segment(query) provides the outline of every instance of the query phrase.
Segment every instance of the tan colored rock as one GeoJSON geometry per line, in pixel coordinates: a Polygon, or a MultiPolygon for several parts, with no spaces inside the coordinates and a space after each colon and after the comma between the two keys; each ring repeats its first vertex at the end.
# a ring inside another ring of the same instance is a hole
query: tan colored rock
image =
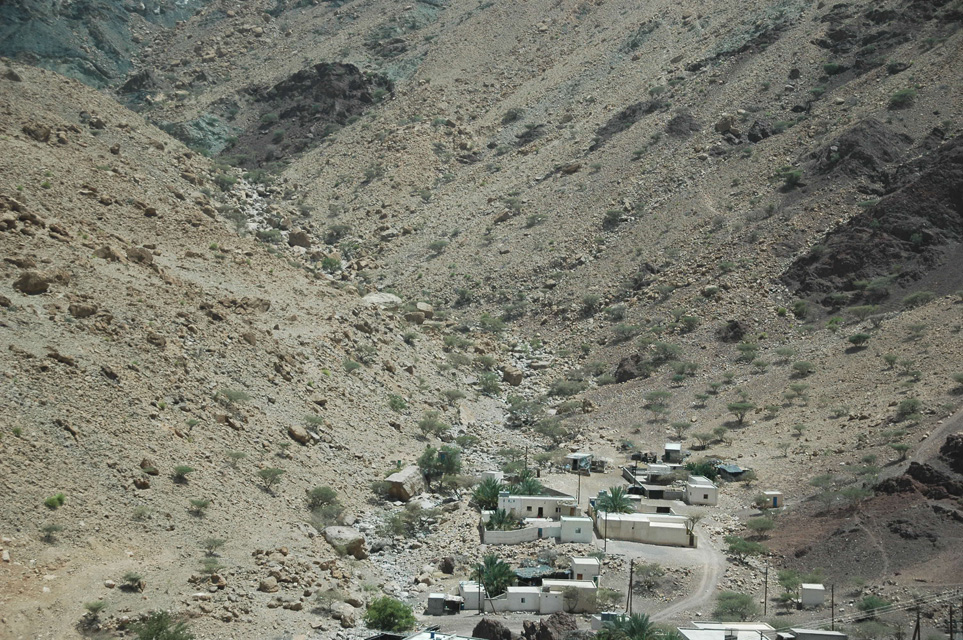
{"type": "Polygon", "coordinates": [[[502,380],[512,386],[519,386],[523,379],[523,373],[519,370],[510,366],[506,366],[502,368],[502,380]]]}
{"type": "Polygon", "coordinates": [[[279,591],[279,586],[276,578],[272,577],[267,577],[261,581],[257,590],[266,593],[273,593],[279,591]]]}
{"type": "Polygon", "coordinates": [[[97,313],[98,309],[98,305],[91,303],[77,303],[69,305],[68,310],[71,316],[78,319],[81,319],[89,317],[97,313]]]}
{"type": "Polygon", "coordinates": [[[389,494],[394,498],[406,502],[416,495],[420,494],[424,489],[424,480],[420,470],[416,465],[411,465],[387,477],[386,481],[390,483],[389,494]]]}
{"type": "Polygon", "coordinates": [[[432,319],[434,315],[434,311],[433,306],[425,302],[417,302],[415,306],[416,310],[424,314],[425,319],[432,319]]]}
{"type": "Polygon", "coordinates": [[[311,438],[308,432],[303,427],[296,425],[292,425],[288,427],[288,435],[294,440],[300,444],[305,445],[309,444],[311,442],[311,438]]]}
{"type": "Polygon", "coordinates": [[[31,295],[36,295],[44,293],[48,290],[52,279],[35,271],[26,271],[13,283],[13,287],[24,294],[31,295]]]}
{"type": "Polygon", "coordinates": [[[348,554],[360,560],[367,558],[368,554],[366,547],[366,541],[364,535],[355,529],[350,527],[340,526],[328,526],[323,531],[323,535],[326,541],[336,550],[340,553],[348,554]]]}
{"type": "Polygon", "coordinates": [[[94,251],[94,256],[111,262],[117,262],[122,260],[121,255],[112,247],[105,245],[94,251]]]}

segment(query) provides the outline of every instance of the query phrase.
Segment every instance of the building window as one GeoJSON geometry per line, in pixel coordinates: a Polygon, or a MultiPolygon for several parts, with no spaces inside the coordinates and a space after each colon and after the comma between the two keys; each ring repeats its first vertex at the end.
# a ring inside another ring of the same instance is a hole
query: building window
{"type": "Polygon", "coordinates": [[[527,506],[527,511],[532,511],[532,506],[527,506]]]}
{"type": "Polygon", "coordinates": [[[520,599],[520,601],[523,605],[526,601],[526,600],[524,597],[520,599]]]}
{"type": "Polygon", "coordinates": [[[704,499],[707,500],[708,500],[708,494],[704,494],[704,499]]]}
{"type": "Polygon", "coordinates": [[[578,534],[582,533],[581,532],[581,528],[579,527],[575,529],[575,533],[578,534]]]}

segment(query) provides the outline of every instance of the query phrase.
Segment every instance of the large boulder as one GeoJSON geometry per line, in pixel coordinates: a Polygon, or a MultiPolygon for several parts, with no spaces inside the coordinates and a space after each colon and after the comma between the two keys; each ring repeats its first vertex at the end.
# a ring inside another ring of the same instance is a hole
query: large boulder
{"type": "Polygon", "coordinates": [[[484,618],[475,626],[472,632],[472,637],[484,640],[512,640],[512,633],[504,624],[496,620],[489,618],[484,618]]]}
{"type": "Polygon", "coordinates": [[[374,292],[363,296],[362,301],[367,305],[380,307],[393,310],[399,308],[402,303],[402,299],[393,294],[381,292],[374,292]]]}
{"type": "Polygon", "coordinates": [[[360,560],[367,558],[368,554],[366,547],[366,541],[364,535],[352,527],[338,526],[328,526],[323,531],[323,535],[326,541],[337,551],[354,557],[360,560]]]}
{"type": "Polygon", "coordinates": [[[387,477],[386,480],[390,484],[389,493],[395,499],[405,502],[409,501],[413,497],[421,493],[424,489],[424,479],[420,469],[416,465],[411,465],[387,477]]]}
{"type": "Polygon", "coordinates": [[[947,462],[951,469],[959,473],[963,473],[963,433],[959,433],[948,436],[939,451],[940,457],[947,462]]]}
{"type": "Polygon", "coordinates": [[[48,290],[52,279],[35,271],[26,271],[13,283],[13,287],[19,291],[27,295],[36,295],[44,293],[48,290]]]}
{"type": "Polygon", "coordinates": [[[526,622],[523,633],[524,640],[564,640],[573,632],[577,630],[577,620],[572,614],[561,612],[557,612],[540,621],[536,624],[526,622]]]}
{"type": "Polygon", "coordinates": [[[354,628],[357,624],[357,615],[354,607],[346,602],[334,602],[330,608],[332,618],[340,621],[342,628],[354,628]]]}

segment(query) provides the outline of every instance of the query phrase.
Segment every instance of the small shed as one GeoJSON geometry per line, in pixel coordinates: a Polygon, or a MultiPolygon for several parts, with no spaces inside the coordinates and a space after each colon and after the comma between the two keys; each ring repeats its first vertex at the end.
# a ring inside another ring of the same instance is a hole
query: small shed
{"type": "Polygon", "coordinates": [[[505,475],[504,472],[493,470],[490,470],[482,472],[481,477],[482,481],[493,479],[500,483],[504,482],[505,475]]]}
{"type": "Polygon", "coordinates": [[[681,463],[683,459],[682,452],[682,447],[681,443],[666,443],[664,446],[664,452],[663,461],[671,463],[681,463]]]}
{"type": "Polygon", "coordinates": [[[425,613],[427,615],[431,615],[436,616],[445,615],[446,611],[445,603],[446,599],[446,594],[442,593],[430,593],[428,596],[427,605],[425,613]]]}
{"type": "Polygon", "coordinates": [[[764,491],[763,495],[766,499],[766,508],[780,508],[784,506],[784,499],[782,491],[769,490],[771,491],[764,491]]]}
{"type": "Polygon", "coordinates": [[[718,470],[721,477],[726,480],[729,481],[739,480],[747,470],[733,463],[721,463],[716,465],[716,469],[718,470]]]}
{"type": "Polygon", "coordinates": [[[591,468],[593,459],[593,454],[584,452],[575,452],[567,455],[565,459],[567,467],[574,473],[589,472],[591,468]]]}
{"type": "Polygon", "coordinates": [[[801,590],[801,603],[803,608],[810,608],[819,607],[823,605],[825,601],[826,590],[823,584],[808,583],[810,584],[803,583],[800,588],[801,590]]]}

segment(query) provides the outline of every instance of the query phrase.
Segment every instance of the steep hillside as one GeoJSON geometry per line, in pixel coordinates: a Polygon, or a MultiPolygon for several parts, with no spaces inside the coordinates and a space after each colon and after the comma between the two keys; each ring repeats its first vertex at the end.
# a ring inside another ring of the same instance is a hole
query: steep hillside
{"type": "MultiPolygon", "coordinates": [[[[406,585],[441,557],[476,558],[474,515],[454,486],[431,498],[449,512],[414,544],[379,528],[398,509],[369,488],[400,460],[414,461],[427,444],[459,443],[469,473],[517,461],[526,449],[545,471],[557,470],[562,452],[584,448],[617,458],[681,435],[695,455],[741,461],[755,470],[759,486],[782,489],[793,513],[773,538],[773,562],[805,570],[834,565],[842,576],[879,546],[906,559],[919,544],[921,562],[866,566],[863,579],[902,590],[940,563],[955,571],[960,560],[926,537],[890,527],[893,512],[927,513],[921,528],[957,537],[954,515],[936,511],[918,480],[888,480],[868,499],[877,477],[901,477],[909,462],[929,462],[932,433],[942,442],[960,409],[963,179],[959,138],[963,125],[961,1],[677,3],[550,2],[214,0],[160,12],[62,4],[42,20],[19,2],[0,10],[16,13],[17,60],[0,68],[0,185],[4,374],[0,482],[17,506],[0,517],[3,545],[20,564],[2,565],[0,596],[13,636],[65,637],[106,580],[146,565],[146,600],[110,591],[109,629],[158,606],[189,614],[202,634],[265,637],[338,624],[312,611],[314,592],[334,588],[425,599],[406,585]],[[303,491],[319,484],[337,489],[354,523],[383,551],[366,562],[340,558],[309,524],[303,491]],[[226,538],[220,557],[226,584],[203,599],[199,541],[226,538]],[[807,517],[847,544],[824,546],[790,531],[807,517]],[[257,587],[285,562],[297,579],[282,583],[282,602],[257,587]],[[28,36],[41,28],[70,52],[47,55],[28,36]],[[63,71],[107,90],[100,93],[20,60],[63,71]],[[455,428],[438,438],[424,418],[432,411],[455,428]],[[259,487],[258,470],[283,469],[278,485],[259,487]],[[40,539],[44,525],[63,525],[56,544],[40,539]],[[185,483],[170,479],[176,465],[193,467],[185,483]],[[60,491],[68,501],[57,509],[43,503],[60,491]],[[212,502],[190,514],[190,499],[212,502]],[[53,621],[47,608],[73,612],[53,621]]],[[[748,516],[753,492],[732,485],[706,537],[719,546],[731,513],[748,516]]],[[[746,568],[732,562],[726,584],[738,585],[746,568]]]]}

